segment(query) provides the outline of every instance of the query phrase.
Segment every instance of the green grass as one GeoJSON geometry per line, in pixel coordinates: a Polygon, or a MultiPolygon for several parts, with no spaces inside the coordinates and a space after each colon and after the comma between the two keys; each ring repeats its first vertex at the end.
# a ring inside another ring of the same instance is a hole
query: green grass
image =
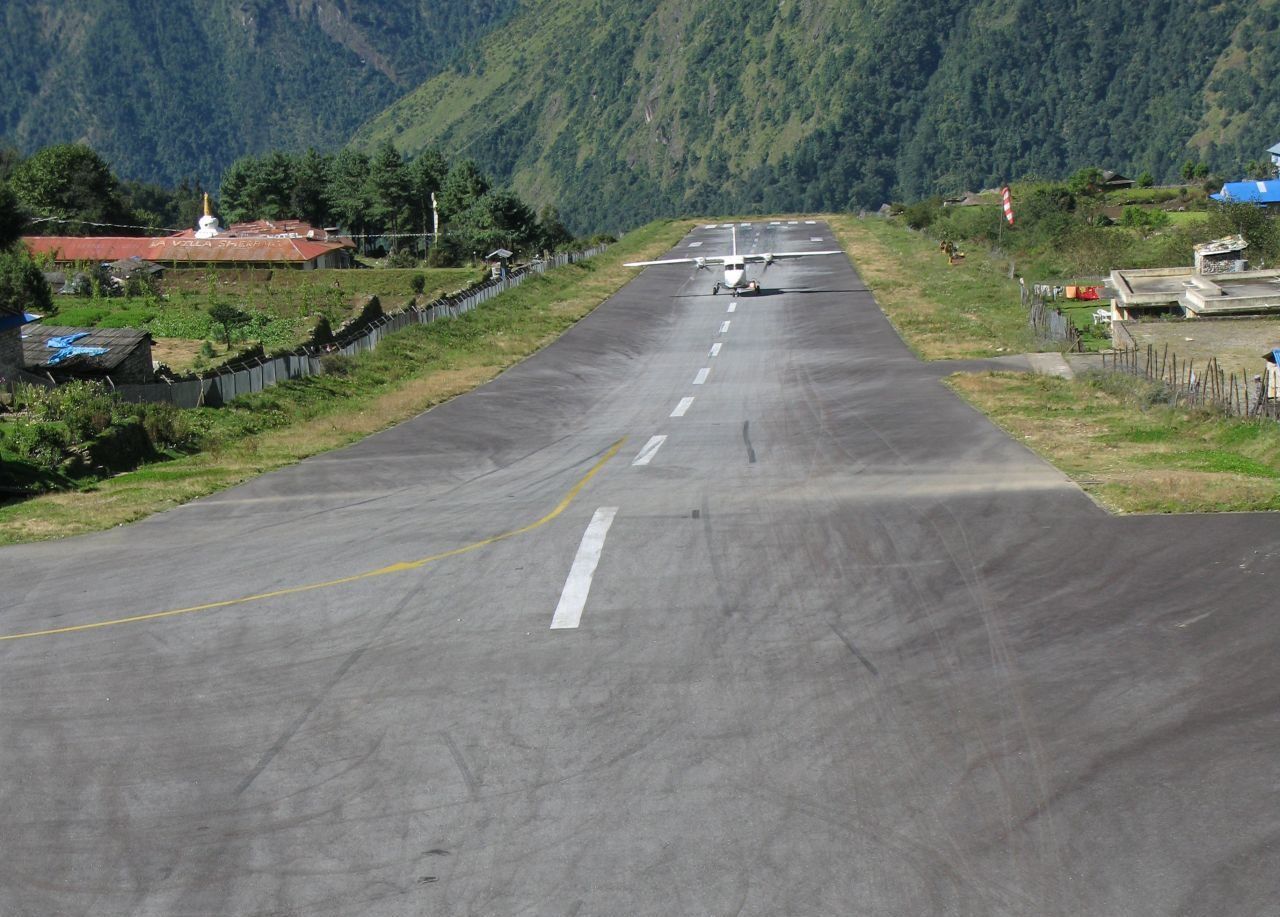
{"type": "Polygon", "coordinates": [[[1154,400],[1151,384],[1120,376],[1088,376],[1071,382],[1051,377],[999,373],[952,376],[948,384],[1005,429],[1061,469],[1105,506],[1122,512],[1145,513],[1280,510],[1280,423],[1233,418],[1213,411],[1170,406],[1154,400]]]}
{"type": "Polygon", "coordinates": [[[56,298],[57,313],[46,318],[52,324],[80,327],[135,327],[150,331],[155,338],[221,340],[221,330],[209,318],[207,312],[216,301],[232,304],[252,315],[252,321],[232,335],[238,348],[258,342],[268,351],[293,347],[307,340],[320,314],[327,316],[334,328],[358,313],[370,296],[377,295],[385,311],[401,309],[413,298],[422,303],[468,286],[484,275],[478,268],[416,269],[378,269],[295,271],[276,270],[216,271],[169,271],[158,293],[134,297],[56,298]],[[411,285],[416,275],[422,275],[425,281],[423,294],[415,294],[411,285]]]}

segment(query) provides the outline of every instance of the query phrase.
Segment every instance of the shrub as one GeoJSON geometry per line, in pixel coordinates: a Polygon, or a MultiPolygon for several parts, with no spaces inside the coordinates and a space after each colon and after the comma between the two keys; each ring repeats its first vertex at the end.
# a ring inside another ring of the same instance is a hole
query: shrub
{"type": "Polygon", "coordinates": [[[166,448],[181,448],[191,441],[191,428],[186,416],[177,408],[170,404],[159,403],[141,405],[141,423],[148,439],[154,447],[161,449],[166,448]]]}
{"type": "Polygon", "coordinates": [[[324,373],[337,376],[348,376],[354,367],[354,362],[351,357],[341,354],[331,354],[321,357],[321,363],[324,373]]]}
{"type": "Polygon", "coordinates": [[[316,346],[323,346],[333,342],[334,338],[331,323],[327,316],[322,314],[318,319],[313,329],[310,340],[311,345],[316,346]]]}
{"type": "Polygon", "coordinates": [[[413,293],[421,295],[425,289],[427,277],[421,273],[416,273],[411,277],[410,284],[413,293]]]}
{"type": "Polygon", "coordinates": [[[406,249],[402,249],[392,252],[386,259],[386,266],[392,268],[410,268],[416,266],[419,260],[414,253],[406,249]]]}
{"type": "Polygon", "coordinates": [[[55,469],[63,462],[67,443],[65,426],[55,423],[33,420],[21,420],[12,424],[7,436],[9,446],[19,458],[47,469],[55,469]]]}
{"type": "Polygon", "coordinates": [[[72,381],[50,389],[32,389],[26,398],[28,409],[36,420],[63,424],[66,430],[69,445],[83,443],[110,427],[120,404],[101,383],[72,381]]]}

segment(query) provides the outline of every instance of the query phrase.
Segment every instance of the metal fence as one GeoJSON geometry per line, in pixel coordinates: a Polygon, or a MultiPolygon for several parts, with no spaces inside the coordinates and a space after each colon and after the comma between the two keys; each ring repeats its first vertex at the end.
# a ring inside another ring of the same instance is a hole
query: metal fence
{"type": "Polygon", "coordinates": [[[1266,378],[1259,374],[1249,378],[1245,372],[1228,373],[1221,368],[1216,358],[1211,358],[1197,366],[1194,360],[1180,359],[1176,353],[1170,353],[1166,344],[1159,352],[1153,344],[1147,344],[1144,349],[1133,346],[1102,354],[1104,371],[1124,373],[1159,383],[1168,391],[1170,403],[1214,408],[1236,416],[1280,420],[1280,400],[1270,398],[1266,378]]]}
{"type": "MultiPolygon", "coordinates": [[[[350,356],[375,349],[384,337],[416,324],[427,324],[443,318],[456,318],[520,284],[530,276],[590,258],[605,251],[605,244],[579,252],[561,253],[510,272],[506,278],[488,280],[460,294],[444,297],[422,306],[413,306],[385,316],[349,334],[340,333],[332,345],[302,347],[290,353],[227,366],[205,376],[169,382],[163,381],[140,384],[115,384],[109,378],[105,381],[124,401],[169,403],[178,407],[221,406],[240,396],[261,391],[285,380],[302,378],[323,373],[322,358],[335,354],[350,356]]],[[[54,384],[51,380],[28,373],[19,373],[17,378],[6,381],[10,392],[21,382],[50,386],[54,384]]]]}

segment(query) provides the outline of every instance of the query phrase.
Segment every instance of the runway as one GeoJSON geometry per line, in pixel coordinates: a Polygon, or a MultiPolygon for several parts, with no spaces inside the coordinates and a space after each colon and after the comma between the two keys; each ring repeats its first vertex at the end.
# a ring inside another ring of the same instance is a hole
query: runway
{"type": "MultiPolygon", "coordinates": [[[[0,549],[0,915],[1073,915],[1280,915],[1280,669],[1273,583],[1280,582],[1280,525],[1274,515],[1110,518],[1063,476],[951,394],[901,342],[843,256],[775,263],[758,294],[711,296],[715,271],[650,267],[550,347],[484,386],[382,434],[125,528],[73,540],[0,549]]],[[[737,228],[740,248],[757,251],[838,248],[823,222],[759,220],[737,228]]],[[[728,250],[729,224],[697,227],[669,257],[728,250]]]]}

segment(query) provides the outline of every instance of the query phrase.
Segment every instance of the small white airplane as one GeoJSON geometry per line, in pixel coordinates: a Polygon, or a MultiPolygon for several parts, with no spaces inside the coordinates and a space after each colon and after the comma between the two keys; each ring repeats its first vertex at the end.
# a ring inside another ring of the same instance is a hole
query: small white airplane
{"type": "Polygon", "coordinates": [[[714,284],[712,292],[717,295],[723,287],[733,293],[760,291],[759,280],[746,280],[747,264],[760,263],[764,265],[762,275],[772,263],[778,260],[818,256],[843,255],[843,251],[838,250],[799,252],[777,252],[753,254],[738,254],[736,248],[736,226],[733,230],[732,253],[727,255],[701,256],[626,263],[625,267],[642,267],[654,265],[687,264],[696,264],[698,271],[716,264],[723,265],[724,278],[714,284]]]}

